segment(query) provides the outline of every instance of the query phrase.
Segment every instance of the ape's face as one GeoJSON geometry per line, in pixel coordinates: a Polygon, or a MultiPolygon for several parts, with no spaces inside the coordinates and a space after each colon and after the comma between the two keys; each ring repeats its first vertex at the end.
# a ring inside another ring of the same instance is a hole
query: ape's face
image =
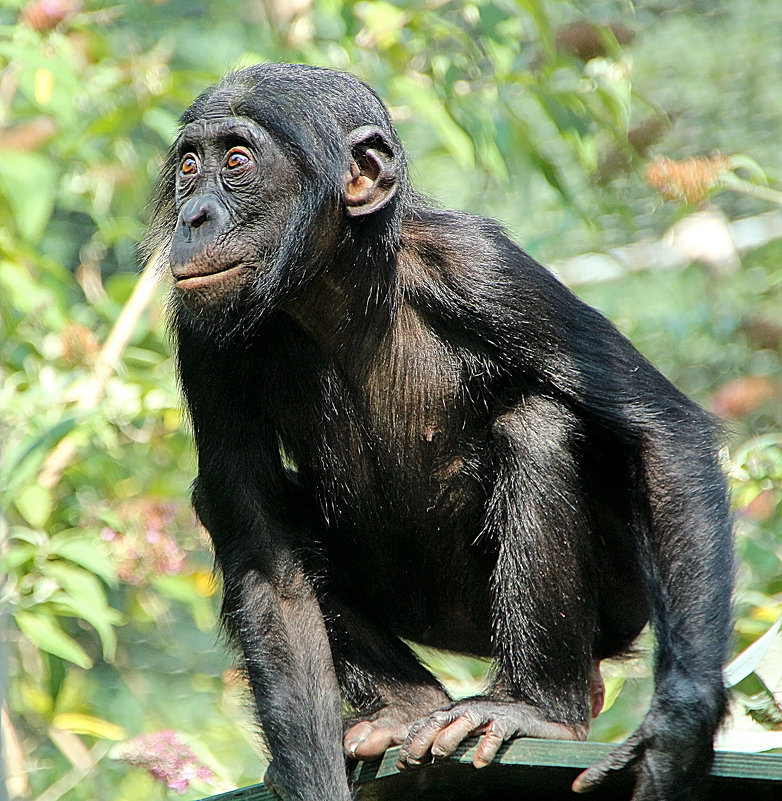
{"type": "Polygon", "coordinates": [[[209,307],[236,302],[257,283],[264,283],[264,273],[272,270],[277,262],[293,207],[300,191],[297,172],[292,162],[267,132],[255,122],[245,118],[208,116],[190,123],[184,128],[176,146],[177,164],[175,198],[178,217],[172,237],[169,261],[179,299],[191,310],[206,312],[209,307]]]}
{"type": "Polygon", "coordinates": [[[362,125],[345,135],[337,125],[304,138],[312,152],[303,151],[301,139],[285,141],[275,123],[276,134],[248,116],[232,116],[224,99],[217,100],[183,128],[174,150],[177,158],[174,197],[177,218],[171,238],[169,261],[179,301],[199,319],[231,319],[244,314],[257,321],[335,258],[349,220],[368,217],[391,201],[397,190],[397,166],[393,148],[384,132],[375,125],[362,125]]]}

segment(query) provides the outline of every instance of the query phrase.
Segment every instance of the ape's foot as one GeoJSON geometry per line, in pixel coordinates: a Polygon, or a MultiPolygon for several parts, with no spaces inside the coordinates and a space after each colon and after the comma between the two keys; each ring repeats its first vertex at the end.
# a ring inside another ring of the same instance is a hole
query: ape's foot
{"type": "MultiPolygon", "coordinates": [[[[370,761],[381,757],[389,747],[401,744],[405,740],[411,724],[411,719],[404,720],[402,716],[391,714],[381,714],[376,719],[361,721],[351,726],[345,733],[343,742],[345,751],[348,756],[355,759],[370,761]]],[[[392,711],[388,709],[383,713],[392,711]]]]}
{"type": "Polygon", "coordinates": [[[403,743],[412,725],[421,718],[427,717],[434,711],[450,704],[452,700],[441,686],[433,684],[409,685],[405,690],[404,696],[388,701],[387,705],[366,718],[349,722],[346,726],[343,742],[345,752],[350,758],[368,761],[381,758],[388,748],[403,743]]]}
{"type": "Polygon", "coordinates": [[[526,736],[539,738],[576,740],[586,738],[587,726],[578,727],[552,722],[537,709],[521,702],[494,701],[478,697],[461,701],[449,709],[435,712],[430,716],[414,723],[408,732],[401,750],[398,765],[400,769],[419,765],[451,755],[464,739],[479,734],[483,734],[473,759],[473,765],[478,769],[491,763],[503,743],[513,738],[526,736]]]}
{"type": "Polygon", "coordinates": [[[433,711],[452,702],[448,695],[438,687],[421,690],[416,693],[411,692],[410,697],[403,702],[390,703],[366,719],[351,723],[345,732],[343,741],[346,754],[351,758],[368,761],[381,758],[388,748],[403,743],[412,725],[424,716],[428,717],[433,711]]]}

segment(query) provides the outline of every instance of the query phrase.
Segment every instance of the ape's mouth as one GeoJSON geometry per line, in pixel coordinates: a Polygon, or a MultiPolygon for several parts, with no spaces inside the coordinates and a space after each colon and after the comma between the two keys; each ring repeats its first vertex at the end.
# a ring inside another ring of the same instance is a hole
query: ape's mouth
{"type": "Polygon", "coordinates": [[[227,282],[229,283],[239,276],[240,272],[246,269],[245,265],[234,263],[222,266],[200,262],[192,262],[187,264],[172,266],[171,270],[176,282],[175,285],[177,289],[182,291],[203,290],[227,282]]]}

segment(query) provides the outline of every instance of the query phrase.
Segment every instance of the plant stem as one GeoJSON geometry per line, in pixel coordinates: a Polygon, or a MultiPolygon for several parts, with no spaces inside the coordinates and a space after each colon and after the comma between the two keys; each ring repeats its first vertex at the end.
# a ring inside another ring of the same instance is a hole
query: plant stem
{"type": "MultiPolygon", "coordinates": [[[[151,301],[157,286],[157,253],[145,264],[138,281],[111,330],[95,361],[92,377],[82,388],[76,401],[77,409],[86,410],[94,408],[99,402],[105,393],[107,382],[114,372],[123,353],[129,342],[136,324],[151,301]]],[[[59,482],[64,471],[76,455],[78,432],[74,431],[64,437],[50,453],[44,463],[38,479],[39,484],[48,489],[54,488],[59,482]]]]}

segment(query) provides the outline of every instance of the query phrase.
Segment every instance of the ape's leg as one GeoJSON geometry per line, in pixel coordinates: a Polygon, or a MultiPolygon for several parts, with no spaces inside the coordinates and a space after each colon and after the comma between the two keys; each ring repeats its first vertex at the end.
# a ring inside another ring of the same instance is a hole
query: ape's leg
{"type": "Polygon", "coordinates": [[[322,601],[327,611],[326,616],[335,667],[344,698],[354,710],[345,723],[344,748],[349,757],[365,760],[377,759],[391,746],[403,742],[412,723],[424,716],[451,703],[451,699],[433,675],[423,667],[409,647],[394,635],[370,624],[365,618],[334,599],[322,601]]]}
{"type": "Polygon", "coordinates": [[[589,698],[594,686],[592,648],[596,624],[595,591],[591,584],[588,551],[590,545],[589,522],[571,446],[577,431],[575,418],[561,404],[534,396],[496,420],[492,430],[495,483],[487,511],[482,538],[497,545],[498,553],[492,584],[497,677],[489,693],[479,698],[467,699],[416,724],[404,743],[400,763],[407,766],[450,754],[466,736],[484,733],[473,761],[477,768],[490,763],[504,741],[517,735],[580,740],[587,735],[590,709],[589,698]]]}

